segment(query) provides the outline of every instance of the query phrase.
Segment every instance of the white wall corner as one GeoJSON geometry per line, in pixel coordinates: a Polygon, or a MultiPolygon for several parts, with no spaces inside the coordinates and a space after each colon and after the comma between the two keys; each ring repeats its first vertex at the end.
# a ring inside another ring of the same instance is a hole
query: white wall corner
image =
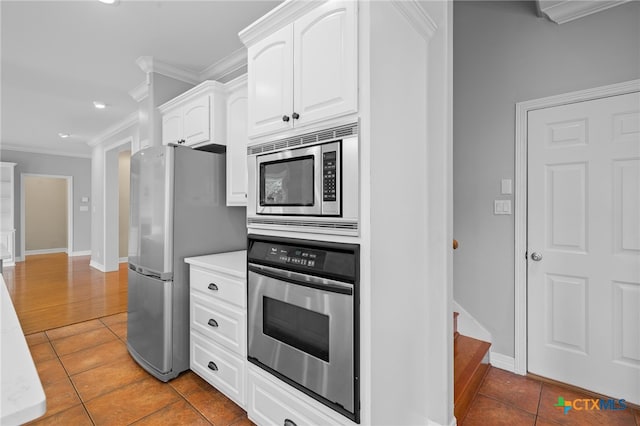
{"type": "MultiPolygon", "coordinates": [[[[502,354],[496,352],[490,351],[489,357],[491,366],[514,373],[519,374],[515,369],[515,358],[502,354]]],[[[522,374],[523,376],[526,372],[522,374]]]]}
{"type": "Polygon", "coordinates": [[[483,326],[467,311],[454,300],[453,303],[453,311],[459,313],[457,324],[458,332],[462,335],[487,342],[492,343],[492,334],[483,326]]]}
{"type": "Polygon", "coordinates": [[[91,260],[90,263],[90,267],[94,268],[102,272],[107,272],[105,266],[93,260],[91,260]]]}

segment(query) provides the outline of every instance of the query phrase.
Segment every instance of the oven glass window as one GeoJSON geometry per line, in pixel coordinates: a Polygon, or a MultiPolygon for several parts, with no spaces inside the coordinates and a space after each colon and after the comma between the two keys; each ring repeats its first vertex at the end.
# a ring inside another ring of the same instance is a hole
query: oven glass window
{"type": "Polygon", "coordinates": [[[263,301],[263,333],[269,336],[329,363],[329,316],[305,309],[297,306],[264,296],[263,301]]]}
{"type": "Polygon", "coordinates": [[[313,156],[305,156],[272,162],[264,163],[260,164],[260,206],[314,206],[314,160],[313,156]]]}

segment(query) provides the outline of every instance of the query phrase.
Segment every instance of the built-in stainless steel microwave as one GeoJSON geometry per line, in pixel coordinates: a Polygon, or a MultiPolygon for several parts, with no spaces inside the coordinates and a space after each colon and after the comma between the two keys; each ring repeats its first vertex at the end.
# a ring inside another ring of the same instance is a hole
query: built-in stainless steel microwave
{"type": "Polygon", "coordinates": [[[278,220],[284,220],[291,226],[310,226],[316,225],[331,230],[332,223],[344,225],[344,220],[358,220],[359,189],[359,166],[357,125],[352,134],[342,135],[336,132],[326,133],[324,141],[318,134],[306,135],[290,140],[278,141],[260,146],[254,156],[249,149],[249,184],[248,223],[278,224],[278,220]],[[299,219],[304,218],[304,225],[299,219]]]}

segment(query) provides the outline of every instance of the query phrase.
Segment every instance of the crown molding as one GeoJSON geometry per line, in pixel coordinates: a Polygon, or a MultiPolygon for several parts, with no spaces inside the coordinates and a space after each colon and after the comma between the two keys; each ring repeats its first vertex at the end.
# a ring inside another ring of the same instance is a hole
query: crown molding
{"type": "Polygon", "coordinates": [[[550,20],[558,24],[569,22],[625,3],[631,0],[610,0],[588,1],[560,0],[536,0],[540,12],[550,20]]]}
{"type": "Polygon", "coordinates": [[[128,116],[122,121],[106,129],[104,132],[92,139],[87,142],[88,146],[94,147],[102,143],[111,137],[124,130],[138,123],[138,110],[128,116]]]}
{"type": "Polygon", "coordinates": [[[141,70],[147,74],[153,72],[182,81],[192,84],[196,84],[200,82],[200,78],[199,73],[174,66],[156,59],[151,56],[141,56],[136,60],[136,64],[141,68],[141,70]]]}
{"type": "Polygon", "coordinates": [[[324,3],[328,0],[317,0],[307,1],[287,0],[256,21],[248,27],[241,31],[238,35],[242,42],[247,46],[251,45],[257,41],[272,33],[288,24],[324,3]]]}
{"type": "Polygon", "coordinates": [[[143,100],[148,96],[149,92],[149,85],[148,85],[146,80],[128,92],[131,97],[137,102],[139,102],[143,100]]]}
{"type": "Polygon", "coordinates": [[[414,0],[393,0],[391,3],[405,18],[419,34],[421,34],[425,40],[429,40],[437,30],[437,25],[429,15],[421,4],[414,0]]]}
{"type": "Polygon", "coordinates": [[[201,81],[208,80],[219,80],[237,70],[247,65],[247,49],[243,47],[209,66],[203,70],[199,74],[201,81]]]}
{"type": "Polygon", "coordinates": [[[224,84],[225,89],[229,92],[233,92],[235,90],[247,85],[248,83],[248,74],[244,74],[231,80],[224,84]]]}
{"type": "Polygon", "coordinates": [[[70,151],[66,151],[58,149],[45,148],[30,146],[25,146],[2,143],[0,150],[5,151],[3,150],[31,153],[50,155],[62,156],[67,157],[82,158],[91,159],[91,153],[86,154],[70,151]]]}

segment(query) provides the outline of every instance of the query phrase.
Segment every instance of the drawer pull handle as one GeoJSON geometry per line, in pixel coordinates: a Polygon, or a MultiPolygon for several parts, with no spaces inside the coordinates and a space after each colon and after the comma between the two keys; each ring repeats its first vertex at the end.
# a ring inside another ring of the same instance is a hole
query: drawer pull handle
{"type": "Polygon", "coordinates": [[[284,422],[284,426],[297,426],[296,423],[289,419],[285,419],[284,422]]]}
{"type": "Polygon", "coordinates": [[[218,371],[218,368],[216,364],[212,361],[211,360],[208,364],[208,368],[214,371],[218,371]]]}
{"type": "Polygon", "coordinates": [[[213,291],[217,291],[218,290],[218,286],[216,284],[212,283],[211,282],[208,286],[208,290],[209,289],[213,291]]]}
{"type": "Polygon", "coordinates": [[[216,320],[214,319],[209,319],[208,324],[209,326],[214,327],[218,327],[218,324],[216,320]]]}

